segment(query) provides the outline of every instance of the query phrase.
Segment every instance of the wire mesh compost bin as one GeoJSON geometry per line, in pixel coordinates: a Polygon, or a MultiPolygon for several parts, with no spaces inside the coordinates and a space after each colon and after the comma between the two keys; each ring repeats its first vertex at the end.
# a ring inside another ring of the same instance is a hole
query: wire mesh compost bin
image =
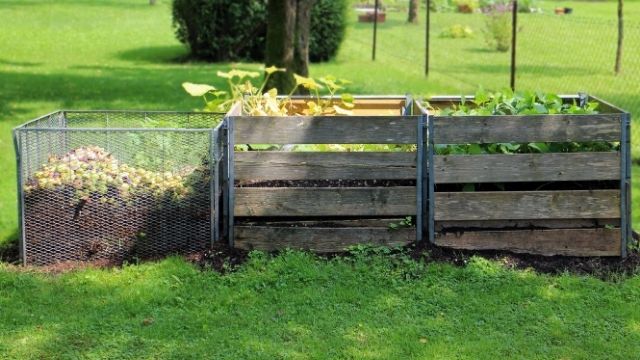
{"type": "Polygon", "coordinates": [[[18,127],[13,131],[17,157],[21,246],[21,258],[24,263],[38,265],[77,260],[97,260],[118,262],[136,258],[154,258],[173,253],[187,253],[202,250],[218,237],[218,199],[223,149],[218,136],[221,114],[205,113],[104,111],[56,111],[18,127]]]}

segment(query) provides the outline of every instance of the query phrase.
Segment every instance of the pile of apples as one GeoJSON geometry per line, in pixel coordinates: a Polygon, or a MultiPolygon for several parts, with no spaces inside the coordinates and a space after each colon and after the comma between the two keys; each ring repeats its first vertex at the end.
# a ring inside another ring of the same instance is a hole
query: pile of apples
{"type": "Polygon", "coordinates": [[[78,197],[83,198],[96,194],[104,195],[111,194],[119,194],[123,199],[133,194],[143,193],[158,196],[169,194],[179,198],[186,196],[190,190],[185,185],[183,176],[169,172],[155,172],[122,164],[104,149],[96,146],[87,146],[74,149],[62,156],[50,156],[47,163],[42,166],[26,184],[25,191],[29,192],[38,189],[45,189],[52,190],[69,186],[74,188],[78,197]],[[110,192],[113,188],[117,192],[110,192]]]}

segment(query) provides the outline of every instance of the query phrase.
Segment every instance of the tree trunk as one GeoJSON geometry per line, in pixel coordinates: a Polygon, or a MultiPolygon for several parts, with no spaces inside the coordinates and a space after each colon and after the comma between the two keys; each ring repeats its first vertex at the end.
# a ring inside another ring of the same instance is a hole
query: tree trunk
{"type": "Polygon", "coordinates": [[[149,0],[149,5],[155,5],[157,1],[158,0],[149,0]]]}
{"type": "Polygon", "coordinates": [[[286,68],[287,72],[278,72],[273,74],[268,84],[269,88],[276,87],[280,93],[289,93],[295,85],[294,73],[304,76],[308,76],[310,22],[311,10],[315,0],[269,0],[267,7],[266,65],[286,68]]]}
{"type": "Polygon", "coordinates": [[[409,3],[408,20],[406,20],[410,23],[417,24],[418,22],[418,13],[419,1],[417,0],[410,0],[409,3]]]}
{"type": "Polygon", "coordinates": [[[621,70],[621,67],[623,48],[624,29],[623,22],[623,0],[618,0],[618,37],[616,53],[615,66],[615,75],[619,74],[621,70]]]}

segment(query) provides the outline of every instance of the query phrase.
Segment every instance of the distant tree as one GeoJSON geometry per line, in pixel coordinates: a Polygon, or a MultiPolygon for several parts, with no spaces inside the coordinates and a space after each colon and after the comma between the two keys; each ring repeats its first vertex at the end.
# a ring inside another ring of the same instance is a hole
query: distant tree
{"type": "Polygon", "coordinates": [[[157,1],[158,0],[149,0],[149,5],[155,5],[157,1]]]}
{"type": "Polygon", "coordinates": [[[623,0],[618,0],[618,34],[616,54],[615,65],[615,75],[619,74],[621,70],[622,57],[623,51],[624,28],[623,9],[623,0]]]}
{"type": "Polygon", "coordinates": [[[269,0],[267,6],[266,64],[267,67],[272,66],[286,68],[287,72],[278,72],[271,77],[268,86],[277,88],[280,93],[288,93],[295,87],[294,73],[308,77],[309,50],[310,24],[311,10],[315,0],[269,0]]]}
{"type": "Polygon", "coordinates": [[[419,0],[410,0],[409,3],[408,18],[407,22],[417,24],[418,22],[418,16],[419,0]]]}

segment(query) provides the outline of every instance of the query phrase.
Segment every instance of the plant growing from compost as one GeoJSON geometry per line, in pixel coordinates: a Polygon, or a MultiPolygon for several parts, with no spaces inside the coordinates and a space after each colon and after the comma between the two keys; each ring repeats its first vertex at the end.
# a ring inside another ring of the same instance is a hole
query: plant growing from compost
{"type": "Polygon", "coordinates": [[[280,97],[275,87],[266,91],[266,85],[271,75],[277,72],[285,71],[285,69],[272,66],[265,69],[265,76],[260,86],[255,86],[251,80],[259,77],[261,73],[234,69],[227,72],[218,71],[217,76],[227,79],[228,90],[220,90],[211,85],[186,82],[182,84],[186,92],[193,96],[202,97],[205,103],[205,111],[228,111],[234,103],[242,100],[243,113],[255,116],[324,115],[351,115],[354,106],[352,95],[345,93],[340,95],[340,101],[337,101],[338,91],[343,90],[348,81],[330,76],[321,77],[316,81],[315,79],[294,74],[296,85],[289,94],[280,97]],[[314,99],[305,99],[301,108],[293,106],[292,96],[300,88],[304,88],[313,94],[314,99]],[[321,95],[321,91],[326,89],[329,94],[326,98],[321,95]]]}

